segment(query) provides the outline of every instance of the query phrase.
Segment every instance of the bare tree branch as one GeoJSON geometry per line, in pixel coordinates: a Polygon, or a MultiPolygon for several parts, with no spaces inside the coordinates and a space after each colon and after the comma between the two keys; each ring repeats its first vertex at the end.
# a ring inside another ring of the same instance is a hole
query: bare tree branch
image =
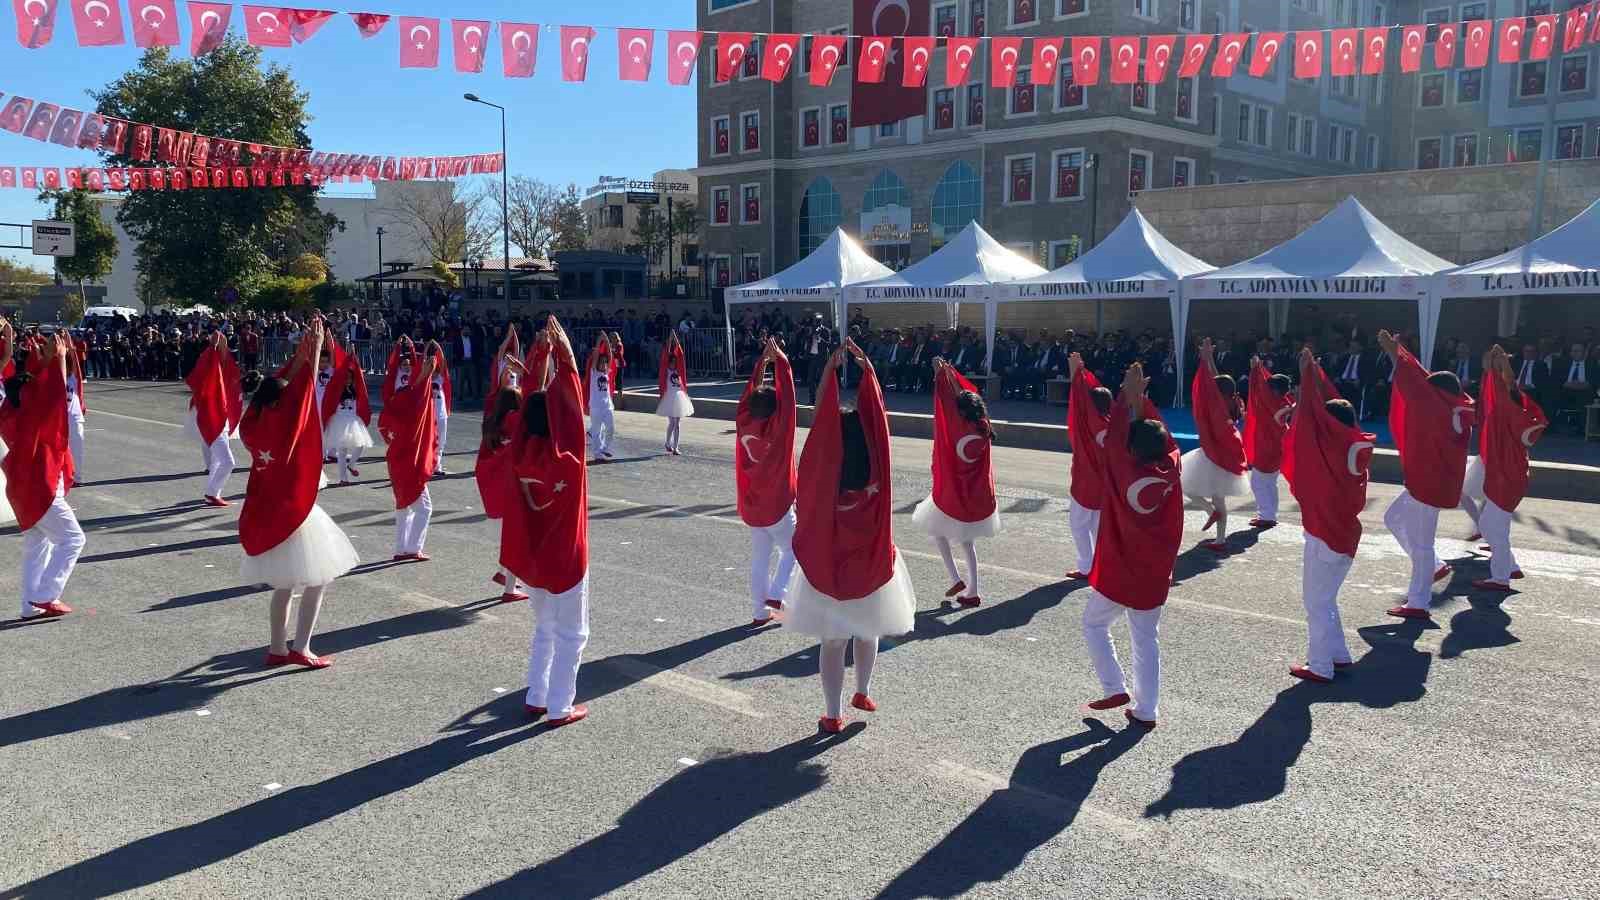
{"type": "Polygon", "coordinates": [[[455,182],[422,182],[417,189],[396,192],[392,197],[391,204],[379,211],[398,229],[412,240],[430,259],[416,262],[425,263],[440,261],[450,264],[486,254],[496,233],[489,221],[490,202],[487,189],[464,189],[455,182]]]}
{"type": "MultiPolygon", "coordinates": [[[[537,258],[546,256],[554,233],[554,220],[562,192],[555,186],[527,176],[512,176],[509,181],[509,212],[506,216],[511,243],[517,246],[524,256],[537,258]]],[[[490,195],[495,209],[505,213],[500,192],[490,190],[490,195]]]]}

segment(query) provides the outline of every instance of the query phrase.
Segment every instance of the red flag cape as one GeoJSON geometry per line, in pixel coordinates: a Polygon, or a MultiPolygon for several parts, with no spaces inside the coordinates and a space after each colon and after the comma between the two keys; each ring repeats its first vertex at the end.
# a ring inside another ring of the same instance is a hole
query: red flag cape
{"type": "Polygon", "coordinates": [[[1091,392],[1101,386],[1096,377],[1086,367],[1081,369],[1070,385],[1070,390],[1067,422],[1072,453],[1070,494],[1074,502],[1087,509],[1101,510],[1104,503],[1104,440],[1110,417],[1099,413],[1093,402],[1091,392]]]}
{"type": "Polygon", "coordinates": [[[765,367],[756,367],[740,400],[736,420],[735,467],[738,507],[741,518],[748,526],[759,528],[769,527],[784,517],[795,503],[796,479],[794,448],[797,419],[797,403],[792,368],[787,358],[780,356],[772,362],[777,404],[775,412],[764,420],[751,416],[748,406],[751,395],[761,386],[765,367]]]}
{"type": "Polygon", "coordinates": [[[86,416],[88,411],[83,391],[85,381],[82,364],[86,355],[86,347],[83,351],[79,351],[75,348],[70,357],[70,373],[75,379],[73,391],[79,402],[80,413],[86,416]]]}
{"type": "Polygon", "coordinates": [[[868,485],[863,490],[841,491],[839,484],[843,460],[841,409],[837,379],[825,378],[815,409],[813,424],[799,461],[796,501],[798,524],[792,541],[796,558],[807,579],[820,592],[840,602],[863,598],[883,587],[893,576],[896,554],[892,533],[891,481],[888,422],[881,391],[874,369],[866,368],[858,392],[857,409],[869,452],[871,472],[868,485]]]}
{"type": "Polygon", "coordinates": [[[16,515],[19,530],[26,531],[34,526],[53,503],[57,485],[72,486],[75,472],[69,448],[66,409],[66,385],[61,368],[55,365],[41,366],[33,380],[24,388],[22,406],[14,405],[10,397],[0,403],[0,437],[9,449],[0,466],[6,477],[6,496],[16,515]]]}
{"type": "Polygon", "coordinates": [[[1283,442],[1288,429],[1287,419],[1295,404],[1288,396],[1278,396],[1268,385],[1269,373],[1265,365],[1251,367],[1247,411],[1242,438],[1246,458],[1253,469],[1266,473],[1276,473],[1282,468],[1284,451],[1283,442]]]}
{"type": "MultiPolygon", "coordinates": [[[[1105,444],[1105,498],[1089,584],[1107,599],[1133,609],[1152,609],[1165,604],[1183,528],[1180,452],[1169,434],[1165,457],[1155,465],[1141,465],[1127,449],[1132,417],[1127,407],[1118,402],[1110,416],[1105,444]]],[[[1142,417],[1161,421],[1159,414],[1148,401],[1142,417]]]]}
{"type": "Polygon", "coordinates": [[[509,412],[502,422],[500,430],[501,440],[496,444],[481,442],[474,469],[475,481],[488,518],[499,521],[504,515],[505,504],[512,502],[518,490],[512,467],[513,450],[512,445],[515,437],[522,429],[520,409],[509,412]]]}
{"type": "Polygon", "coordinates": [[[256,556],[273,549],[294,533],[309,515],[318,491],[323,456],[320,425],[314,405],[315,366],[306,365],[297,373],[276,403],[269,407],[252,405],[245,411],[240,427],[240,437],[253,458],[240,520],[240,541],[247,555],[256,556]]]}
{"type": "Polygon", "coordinates": [[[1483,426],[1480,433],[1480,451],[1485,473],[1484,495],[1506,512],[1514,512],[1525,495],[1529,479],[1529,451],[1549,424],[1540,406],[1523,390],[1515,400],[1497,371],[1489,371],[1484,374],[1482,397],[1483,426]]]}
{"type": "Polygon", "coordinates": [[[663,352],[661,357],[658,387],[661,396],[665,396],[668,385],[668,376],[669,368],[677,371],[679,388],[687,393],[688,384],[684,351],[681,344],[675,344],[668,350],[663,352]]]}
{"type": "Polygon", "coordinates": [[[1419,501],[1439,509],[1452,509],[1459,505],[1471,429],[1476,418],[1473,400],[1465,394],[1451,394],[1427,382],[1428,373],[1404,346],[1399,346],[1391,393],[1390,428],[1400,455],[1406,489],[1419,501]]]}
{"type": "Polygon", "coordinates": [[[1201,365],[1192,383],[1191,398],[1201,448],[1207,458],[1221,469],[1236,475],[1244,473],[1246,469],[1246,458],[1242,440],[1233,423],[1233,410],[1224,399],[1215,382],[1215,374],[1207,372],[1207,366],[1201,365]]]}
{"type": "Polygon", "coordinates": [[[549,436],[531,436],[520,430],[514,434],[512,466],[520,496],[514,496],[505,503],[501,537],[500,564],[530,587],[560,594],[580,583],[588,572],[586,450],[586,437],[580,400],[581,386],[575,365],[563,356],[557,364],[555,375],[544,394],[549,427],[549,436]]]}
{"type": "Polygon", "coordinates": [[[932,497],[939,510],[952,519],[968,523],[981,522],[995,513],[996,501],[991,462],[992,437],[985,425],[971,422],[959,414],[957,399],[963,391],[977,392],[976,388],[953,368],[946,367],[937,378],[935,386],[935,429],[932,456],[932,497]]]}
{"type": "Polygon", "coordinates": [[[209,445],[238,422],[241,403],[238,388],[239,377],[231,353],[217,351],[214,347],[206,346],[186,380],[191,392],[190,406],[195,412],[199,431],[204,442],[209,445]]]}
{"type": "Polygon", "coordinates": [[[371,414],[369,395],[365,375],[354,355],[338,351],[335,356],[340,357],[336,363],[331,379],[325,389],[320,413],[324,426],[330,421],[341,403],[344,390],[347,385],[353,385],[357,407],[357,414],[364,424],[370,424],[371,414]]]}
{"type": "Polygon", "coordinates": [[[1284,439],[1282,471],[1300,507],[1305,532],[1323,541],[1334,552],[1354,557],[1363,530],[1359,517],[1366,504],[1369,466],[1376,436],[1344,424],[1327,412],[1324,402],[1340,397],[1319,364],[1302,372],[1300,401],[1284,439]]]}
{"type": "Polygon", "coordinates": [[[436,469],[438,446],[433,394],[429,386],[414,383],[408,387],[397,391],[384,405],[379,418],[379,431],[387,443],[386,456],[396,509],[407,508],[419,498],[436,469]]]}
{"type": "Polygon", "coordinates": [[[380,393],[381,400],[387,404],[398,388],[398,376],[403,365],[413,374],[419,370],[420,355],[412,344],[407,340],[398,343],[392,348],[387,361],[385,378],[380,393]]]}

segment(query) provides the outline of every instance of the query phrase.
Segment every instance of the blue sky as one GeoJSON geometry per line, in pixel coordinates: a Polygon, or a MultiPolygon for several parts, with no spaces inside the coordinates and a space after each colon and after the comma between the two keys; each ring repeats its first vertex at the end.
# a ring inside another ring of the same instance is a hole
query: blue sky
{"type": "MultiPolygon", "coordinates": [[[[665,83],[664,38],[658,36],[651,82],[618,82],[615,33],[601,27],[596,35],[587,83],[562,82],[555,25],[573,24],[693,29],[695,0],[588,0],[578,3],[543,0],[463,0],[445,5],[407,0],[375,0],[370,5],[330,7],[402,14],[531,22],[550,26],[539,41],[537,72],[532,79],[507,79],[500,74],[499,35],[493,35],[485,73],[470,75],[453,72],[447,27],[438,70],[398,68],[398,23],[392,20],[380,35],[364,41],[347,15],[334,18],[305,45],[263,51],[266,59],[287,67],[310,98],[312,146],[332,151],[425,155],[465,154],[499,149],[497,111],[461,100],[467,90],[508,107],[510,172],[585,187],[599,175],[646,176],[658,169],[695,165],[694,86],[674,87],[665,83]]],[[[135,64],[141,51],[130,43],[121,47],[78,47],[69,4],[62,3],[51,45],[32,51],[17,44],[10,9],[0,8],[0,91],[88,109],[85,91],[101,87],[135,64]]],[[[0,166],[93,166],[99,157],[0,131],[0,166]]],[[[45,214],[31,191],[0,190],[0,222],[26,222],[45,214]]],[[[231,28],[242,34],[242,4],[236,2],[231,28]]],[[[178,52],[187,53],[188,26],[179,1],[184,46],[178,52]]],[[[5,252],[43,268],[43,257],[5,252]]],[[[0,228],[0,241],[13,242],[17,231],[0,228]]]]}

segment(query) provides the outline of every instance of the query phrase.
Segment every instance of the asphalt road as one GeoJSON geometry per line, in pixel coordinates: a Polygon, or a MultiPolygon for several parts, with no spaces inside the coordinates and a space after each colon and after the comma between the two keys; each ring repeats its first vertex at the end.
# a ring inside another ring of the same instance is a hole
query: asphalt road
{"type": "MultiPolygon", "coordinates": [[[[1297,514],[1289,495],[1282,528],[1235,535],[1236,556],[1184,553],[1163,625],[1163,723],[1154,733],[1129,732],[1120,714],[1086,715],[1081,704],[1098,694],[1078,627],[1085,587],[1057,580],[1072,561],[1066,518],[1067,455],[1005,449],[995,452],[1006,532],[981,547],[986,605],[971,612],[939,607],[947,576],[908,513],[928,488],[926,441],[895,441],[896,532],[922,599],[916,632],[881,654],[873,692],[881,708],[838,737],[819,737],[815,644],[780,627],[748,628],[748,542],[734,508],[728,423],[689,420],[680,459],[660,454],[663,419],[619,413],[619,462],[591,470],[592,634],[579,684],[592,718],[555,732],[521,718],[529,610],[493,602],[497,524],[485,521],[470,473],[479,419],[458,415],[449,438],[451,475],[437,481],[429,563],[392,566],[392,502],[381,461],[367,463],[361,485],[324,491],[320,503],[348,530],[367,565],[331,588],[315,647],[338,658],[328,671],[263,670],[267,592],[237,583],[236,511],[200,508],[199,450],[181,436],[181,386],[116,383],[89,387],[88,483],[71,495],[90,542],[67,598],[80,612],[57,622],[0,625],[0,897],[597,897],[1302,897],[1593,897],[1600,793],[1595,776],[1600,519],[1592,506],[1529,500],[1513,531],[1528,577],[1508,599],[1471,595],[1487,564],[1465,541],[1465,516],[1445,516],[1441,555],[1462,561],[1426,627],[1384,617],[1403,588],[1407,564],[1380,524],[1392,487],[1374,486],[1367,538],[1342,597],[1357,665],[1332,686],[1301,685],[1285,673],[1303,654],[1297,514]]],[[[0,533],[0,596],[17,597],[19,537],[0,533]]],[[[1202,513],[1191,511],[1187,540],[1198,542],[1202,513]]]]}

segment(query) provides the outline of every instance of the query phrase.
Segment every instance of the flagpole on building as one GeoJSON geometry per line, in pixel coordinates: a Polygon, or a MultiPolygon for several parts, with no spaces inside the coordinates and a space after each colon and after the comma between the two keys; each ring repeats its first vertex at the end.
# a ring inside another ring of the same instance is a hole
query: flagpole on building
{"type": "Polygon", "coordinates": [[[502,106],[482,99],[473,93],[464,93],[464,100],[496,108],[500,111],[502,136],[501,170],[502,174],[502,226],[503,248],[503,285],[507,323],[512,319],[512,299],[511,266],[509,251],[509,212],[507,150],[506,108],[502,106]]]}

